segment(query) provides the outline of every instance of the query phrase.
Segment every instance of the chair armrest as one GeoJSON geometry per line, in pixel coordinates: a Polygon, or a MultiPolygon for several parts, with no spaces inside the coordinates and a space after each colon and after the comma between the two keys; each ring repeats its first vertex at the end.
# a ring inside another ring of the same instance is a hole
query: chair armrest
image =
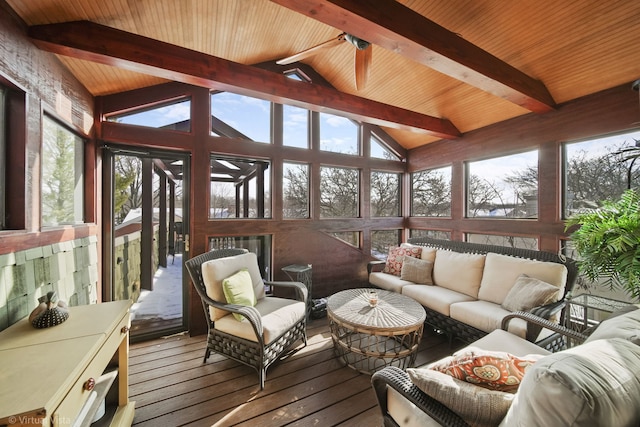
{"type": "Polygon", "coordinates": [[[215,308],[228,311],[232,313],[237,313],[242,315],[251,323],[258,338],[261,342],[263,339],[263,328],[261,316],[255,307],[232,304],[223,303],[213,300],[206,294],[204,295],[200,295],[203,301],[208,305],[215,308]]]}
{"type": "Polygon", "coordinates": [[[539,317],[549,320],[551,317],[560,312],[565,308],[566,304],[566,300],[561,300],[556,302],[545,305],[532,308],[529,312],[539,317]]]}
{"type": "Polygon", "coordinates": [[[404,371],[394,366],[390,366],[376,372],[372,376],[372,383],[383,417],[388,418],[387,397],[387,389],[392,388],[398,392],[409,401],[411,402],[433,419],[443,426],[460,427],[470,427],[467,423],[455,413],[439,402],[426,394],[412,383],[408,374],[404,371]]]}
{"type": "Polygon", "coordinates": [[[301,282],[287,281],[264,281],[265,285],[271,286],[275,288],[279,287],[282,288],[293,288],[296,292],[296,300],[306,302],[308,298],[308,290],[306,286],[301,282]]]}
{"type": "Polygon", "coordinates": [[[380,260],[378,261],[372,261],[368,262],[367,267],[367,273],[368,275],[375,271],[375,272],[379,272],[383,270],[384,266],[387,262],[380,260]]]}
{"type": "Polygon", "coordinates": [[[528,312],[518,311],[508,315],[503,318],[501,327],[504,331],[508,330],[508,325],[511,319],[515,318],[519,318],[523,319],[529,323],[537,325],[574,340],[580,343],[584,342],[588,336],[584,334],[540,317],[528,312]]]}

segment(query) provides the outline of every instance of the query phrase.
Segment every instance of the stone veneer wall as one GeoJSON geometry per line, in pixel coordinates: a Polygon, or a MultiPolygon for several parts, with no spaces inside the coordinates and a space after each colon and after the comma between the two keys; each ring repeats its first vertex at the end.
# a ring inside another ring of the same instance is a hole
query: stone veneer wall
{"type": "Polygon", "coordinates": [[[6,254],[0,255],[0,331],[28,316],[37,305],[39,297],[52,290],[57,292],[59,298],[72,306],[97,303],[98,264],[97,236],[91,236],[78,239],[6,254]]]}

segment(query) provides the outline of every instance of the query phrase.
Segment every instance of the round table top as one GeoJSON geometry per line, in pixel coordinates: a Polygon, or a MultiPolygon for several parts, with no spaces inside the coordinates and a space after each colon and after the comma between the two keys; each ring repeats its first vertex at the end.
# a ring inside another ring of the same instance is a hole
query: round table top
{"type": "Polygon", "coordinates": [[[415,328],[424,323],[426,316],[424,308],[412,298],[393,292],[382,290],[366,288],[360,288],[341,291],[329,297],[327,303],[328,312],[334,319],[360,329],[392,332],[415,328]],[[369,305],[369,294],[373,290],[377,291],[378,303],[374,308],[369,305]]]}

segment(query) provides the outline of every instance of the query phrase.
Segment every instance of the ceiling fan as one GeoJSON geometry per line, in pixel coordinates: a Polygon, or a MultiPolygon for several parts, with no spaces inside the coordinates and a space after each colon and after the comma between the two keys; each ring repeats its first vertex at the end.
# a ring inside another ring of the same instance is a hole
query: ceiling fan
{"type": "Polygon", "coordinates": [[[370,43],[347,33],[342,33],[334,38],[307,49],[288,57],[275,62],[280,65],[285,65],[293,63],[314,55],[320,50],[332,47],[346,41],[356,47],[355,56],[355,74],[356,90],[364,89],[368,78],[372,57],[372,47],[370,43]]]}

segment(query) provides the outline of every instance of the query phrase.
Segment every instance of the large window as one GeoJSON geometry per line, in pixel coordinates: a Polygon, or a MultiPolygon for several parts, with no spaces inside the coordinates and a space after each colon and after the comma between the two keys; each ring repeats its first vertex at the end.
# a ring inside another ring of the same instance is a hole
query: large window
{"type": "Polygon", "coordinates": [[[270,133],[271,127],[271,102],[247,96],[234,94],[229,92],[215,92],[211,96],[212,133],[224,137],[244,139],[258,142],[271,143],[270,133]]]}
{"type": "Polygon", "coordinates": [[[536,238],[515,236],[499,235],[494,235],[471,233],[466,233],[466,241],[474,243],[493,245],[536,250],[538,249],[538,239],[536,238]]]}
{"type": "Polygon", "coordinates": [[[390,160],[399,160],[399,157],[390,150],[386,146],[379,137],[372,133],[370,139],[370,157],[374,158],[378,158],[390,160]]]}
{"type": "Polygon", "coordinates": [[[467,217],[537,218],[538,212],[538,150],[523,153],[467,163],[467,217]]]}
{"type": "Polygon", "coordinates": [[[358,205],[359,199],[359,170],[350,168],[326,167],[321,167],[320,198],[320,214],[321,218],[335,218],[358,217],[359,213],[358,205]]]}
{"type": "Polygon", "coordinates": [[[359,126],[354,122],[346,118],[326,113],[320,113],[320,146],[321,150],[347,154],[354,155],[360,155],[360,150],[358,140],[358,134],[359,126]]]}
{"type": "Polygon", "coordinates": [[[372,170],[370,187],[371,195],[371,217],[378,217],[400,216],[400,174],[396,173],[381,172],[372,170]]]}
{"type": "Polygon", "coordinates": [[[446,168],[435,169],[416,172],[412,173],[412,198],[411,215],[416,216],[439,217],[451,217],[451,167],[444,167],[446,168]]]}
{"type": "Polygon", "coordinates": [[[237,218],[269,218],[271,210],[270,201],[270,185],[269,162],[261,160],[251,160],[243,158],[215,157],[211,157],[211,166],[210,205],[209,218],[214,219],[237,218]]]}
{"type": "Polygon", "coordinates": [[[386,260],[390,248],[398,245],[400,241],[400,230],[378,230],[371,232],[371,255],[377,258],[386,260]]]}
{"type": "Polygon", "coordinates": [[[83,151],[84,140],[50,118],[45,116],[43,125],[42,162],[42,226],[50,226],[79,223],[83,221],[84,207],[83,151]]]}
{"type": "Polygon", "coordinates": [[[283,145],[302,148],[309,148],[308,135],[309,111],[301,108],[287,105],[283,105],[283,145]]]}
{"type": "Polygon", "coordinates": [[[309,164],[291,163],[285,162],[283,165],[283,218],[309,218],[309,164]]]}
{"type": "Polygon", "coordinates": [[[172,129],[187,132],[191,130],[190,122],[191,114],[191,102],[189,98],[169,103],[141,109],[121,114],[114,115],[107,118],[108,121],[155,128],[172,129]]]}
{"type": "Polygon", "coordinates": [[[616,199],[628,188],[639,188],[638,175],[640,161],[634,161],[633,157],[640,154],[640,148],[636,145],[640,138],[640,131],[603,137],[586,141],[564,144],[564,174],[565,178],[564,201],[564,218],[568,217],[585,209],[596,208],[602,205],[603,201],[616,199]]]}

